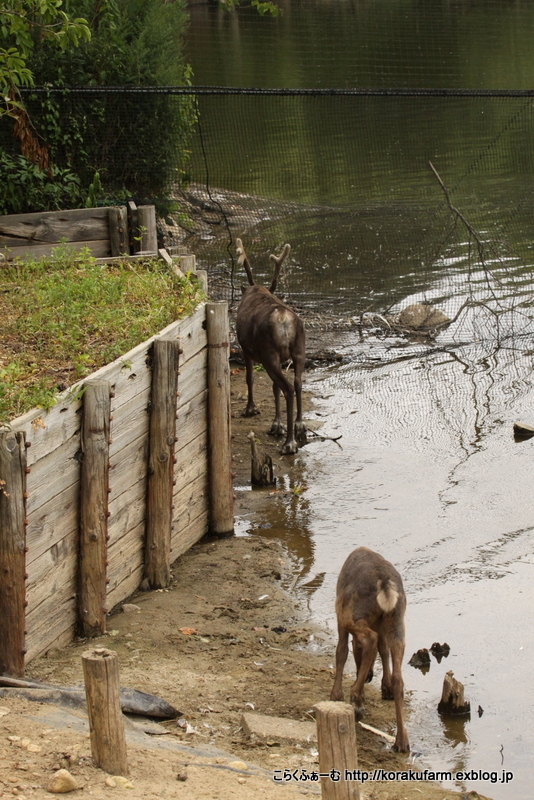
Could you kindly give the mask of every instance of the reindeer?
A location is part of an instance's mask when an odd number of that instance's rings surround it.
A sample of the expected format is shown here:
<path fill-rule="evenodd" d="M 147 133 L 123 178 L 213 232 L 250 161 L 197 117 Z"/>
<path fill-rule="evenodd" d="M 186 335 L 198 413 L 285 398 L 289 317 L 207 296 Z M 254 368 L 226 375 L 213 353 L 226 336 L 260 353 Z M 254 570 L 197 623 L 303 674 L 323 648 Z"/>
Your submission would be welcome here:
<path fill-rule="evenodd" d="M 290 245 L 286 243 L 280 256 L 269 256 L 275 265 L 273 279 L 269 289 L 255 284 L 247 257 L 241 241 L 236 239 L 238 266 L 244 266 L 250 285 L 242 288 L 243 295 L 236 316 L 236 333 L 245 358 L 248 401 L 243 416 L 248 417 L 259 413 L 254 403 L 253 396 L 254 362 L 261 363 L 272 380 L 275 403 L 275 415 L 269 434 L 274 435 L 287 435 L 282 450 L 282 454 L 295 454 L 299 446 L 306 443 L 306 430 L 302 417 L 302 402 L 301 395 L 302 379 L 305 363 L 305 331 L 300 317 L 278 298 L 274 296 L 282 264 L 290 252 Z M 292 360 L 294 372 L 294 387 L 282 371 L 282 364 Z M 285 397 L 287 413 L 287 426 L 283 425 L 280 412 L 280 393 Z M 297 402 L 297 416 L 293 426 L 293 416 L 294 394 Z"/>
<path fill-rule="evenodd" d="M 364 683 L 372 680 L 374 664 L 378 650 L 382 661 L 383 673 L 381 688 L 383 699 L 395 699 L 397 731 L 393 749 L 402 752 L 409 752 L 409 741 L 404 722 L 403 702 L 404 690 L 401 668 L 405 645 L 404 620 L 406 601 L 401 577 L 393 565 L 378 554 L 361 546 L 349 555 L 342 568 L 337 582 L 336 607 L 339 640 L 336 650 L 336 672 L 330 700 L 343 701 L 342 676 L 348 653 L 348 635 L 352 633 L 352 643 L 357 672 L 356 679 L 350 690 L 350 702 L 354 707 L 356 718 L 360 720 L 364 709 Z M 392 662 L 392 671 L 390 667 L 390 654 Z"/>

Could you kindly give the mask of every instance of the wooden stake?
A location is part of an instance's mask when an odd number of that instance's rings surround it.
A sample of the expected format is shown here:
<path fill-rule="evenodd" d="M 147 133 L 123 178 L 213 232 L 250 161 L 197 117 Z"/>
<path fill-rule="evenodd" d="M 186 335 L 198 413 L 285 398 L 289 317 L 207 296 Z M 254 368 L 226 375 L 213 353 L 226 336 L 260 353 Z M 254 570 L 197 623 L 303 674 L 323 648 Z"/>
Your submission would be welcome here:
<path fill-rule="evenodd" d="M 117 654 L 104 648 L 97 648 L 83 652 L 82 659 L 89 722 L 92 757 L 96 766 L 113 775 L 127 776 L 128 772 L 127 756 L 124 723 L 120 706 L 119 691 L 119 670 Z"/>
<path fill-rule="evenodd" d="M 24 432 L 0 432 L 0 672 L 17 677 L 24 677 L 25 633 L 25 599 L 26 523 L 25 503 L 26 481 L 26 453 Z"/>
<path fill-rule="evenodd" d="M 125 206 L 109 208 L 109 214 L 108 219 L 109 223 L 110 243 L 110 248 L 111 256 L 119 256 L 122 254 L 129 254 L 128 230 L 127 219 L 127 211 Z"/>
<path fill-rule="evenodd" d="M 83 399 L 82 450 L 83 454 L 80 489 L 80 560 L 79 619 L 83 636 L 92 637 L 106 632 L 106 599 L 108 512 L 110 411 L 110 384 L 106 381 L 91 381 L 86 383 Z"/>
<path fill-rule="evenodd" d="M 325 701 L 315 704 L 319 757 L 319 772 L 323 774 L 328 773 L 331 777 L 321 777 L 321 795 L 324 800 L 359 800 L 360 796 L 358 783 L 354 780 L 346 780 L 348 772 L 355 778 L 358 767 L 356 735 L 354 709 L 350 704 L 330 701 Z M 338 775 L 339 779 L 335 780 Z"/>
<path fill-rule="evenodd" d="M 171 579 L 170 564 L 173 483 L 174 475 L 174 454 L 176 431 L 177 389 L 180 347 L 179 340 L 163 339 L 155 339 L 153 357 L 149 444 L 147 506 L 146 543 L 146 575 L 152 588 L 163 588 L 169 585 Z"/>
<path fill-rule="evenodd" d="M 158 253 L 157 234 L 156 223 L 155 206 L 151 205 L 138 206 L 137 213 L 137 219 L 140 241 L 140 245 L 139 250 L 156 254 Z"/>
<path fill-rule="evenodd" d="M 208 426 L 209 448 L 210 510 L 210 529 L 211 533 L 226 534 L 233 533 L 234 528 L 233 507 L 233 492 L 231 468 L 231 424 L 228 311 L 227 303 L 206 303 L 206 315 L 208 346 Z"/>

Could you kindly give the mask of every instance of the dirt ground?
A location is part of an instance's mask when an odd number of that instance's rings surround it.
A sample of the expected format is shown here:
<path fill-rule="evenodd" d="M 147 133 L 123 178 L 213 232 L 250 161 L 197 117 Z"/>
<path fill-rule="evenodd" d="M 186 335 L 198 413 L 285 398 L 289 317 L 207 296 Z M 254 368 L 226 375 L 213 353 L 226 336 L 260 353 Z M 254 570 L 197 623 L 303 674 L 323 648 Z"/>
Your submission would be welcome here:
<path fill-rule="evenodd" d="M 292 563 L 280 542 L 256 535 L 223 539 L 205 538 L 174 564 L 172 585 L 166 590 L 137 593 L 128 601 L 138 607 L 123 612 L 121 607 L 109 618 L 108 633 L 94 641 L 77 641 L 61 651 L 54 650 L 29 665 L 26 676 L 56 685 L 70 686 L 83 683 L 80 655 L 92 646 L 106 646 L 118 654 L 122 685 L 161 696 L 181 711 L 181 719 L 160 723 L 160 735 L 148 735 L 127 723 L 130 789 L 114 786 L 106 774 L 92 765 L 87 721 L 83 711 L 59 712 L 54 706 L 0 693 L 0 797 L 49 798 L 46 788 L 54 771 L 65 766 L 81 787 L 70 794 L 73 798 L 91 797 L 98 800 L 126 791 L 131 798 L 182 798 L 190 800 L 247 800 L 258 798 L 269 800 L 321 794 L 318 783 L 273 783 L 273 770 L 295 769 L 318 770 L 317 752 L 314 743 L 292 746 L 248 741 L 241 727 L 242 714 L 249 711 L 310 722 L 313 703 L 329 698 L 333 677 L 334 644 L 331 634 L 312 625 L 297 597 L 289 593 Z M 369 782 L 359 792 L 367 800 L 447 800 L 480 797 L 475 793 L 459 795 L 431 783 Z M 244 369 L 232 369 L 235 483 L 242 486 L 249 481 L 250 449 L 247 437 L 252 422 L 240 417 L 245 395 Z M 379 737 L 358 727 L 358 756 L 360 769 L 404 770 L 413 765 L 409 757 L 392 752 Z M 394 704 L 383 701 L 372 683 L 368 688 L 365 722 L 389 733 L 394 732 Z M 271 386 L 265 373 L 257 373 L 257 401 L 262 413 L 251 426 L 264 433 L 269 426 L 273 408 Z M 238 514 L 256 514 L 271 490 L 240 492 L 235 497 Z M 279 476 L 291 475 L 295 459 L 278 456 L 279 442 L 262 435 L 262 448 L 271 452 Z M 352 679 L 347 675 L 346 692 Z"/>

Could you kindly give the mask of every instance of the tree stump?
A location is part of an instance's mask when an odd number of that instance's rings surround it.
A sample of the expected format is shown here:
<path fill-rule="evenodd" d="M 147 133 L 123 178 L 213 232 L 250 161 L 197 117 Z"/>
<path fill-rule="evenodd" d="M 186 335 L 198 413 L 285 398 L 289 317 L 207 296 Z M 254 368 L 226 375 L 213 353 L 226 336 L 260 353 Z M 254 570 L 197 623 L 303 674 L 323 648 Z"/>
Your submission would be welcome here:
<path fill-rule="evenodd" d="M 259 451 L 257 447 L 253 430 L 247 435 L 251 445 L 251 484 L 254 486 L 271 486 L 276 484 L 276 480 L 274 474 L 272 459 L 268 454 Z"/>
<path fill-rule="evenodd" d="M 441 699 L 438 705 L 438 712 L 447 715 L 465 715 L 470 714 L 470 703 L 464 700 L 464 686 L 453 677 L 453 671 L 448 671 L 445 676 L 443 684 L 442 695 Z"/>

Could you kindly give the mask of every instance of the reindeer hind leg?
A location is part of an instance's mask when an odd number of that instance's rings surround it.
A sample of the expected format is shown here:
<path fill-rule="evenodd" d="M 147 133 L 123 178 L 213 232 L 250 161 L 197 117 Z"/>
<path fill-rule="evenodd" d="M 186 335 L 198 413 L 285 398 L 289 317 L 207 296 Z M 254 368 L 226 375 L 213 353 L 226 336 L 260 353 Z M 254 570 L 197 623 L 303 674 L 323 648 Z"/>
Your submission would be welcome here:
<path fill-rule="evenodd" d="M 244 352 L 246 371 L 246 378 L 248 393 L 248 399 L 246 408 L 242 415 L 244 417 L 250 417 L 259 414 L 259 409 L 255 406 L 253 396 L 254 372 L 253 368 L 254 366 L 254 360 Z"/>

